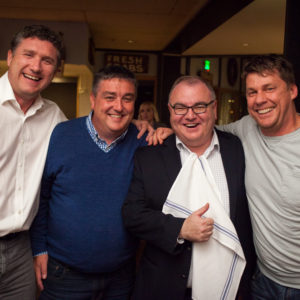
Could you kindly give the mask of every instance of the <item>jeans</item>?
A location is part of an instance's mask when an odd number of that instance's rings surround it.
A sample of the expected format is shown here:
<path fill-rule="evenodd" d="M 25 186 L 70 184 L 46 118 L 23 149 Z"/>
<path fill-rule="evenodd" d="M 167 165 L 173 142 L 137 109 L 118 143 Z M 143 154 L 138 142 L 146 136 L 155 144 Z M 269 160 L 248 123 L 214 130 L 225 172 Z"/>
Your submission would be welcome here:
<path fill-rule="evenodd" d="M 300 289 L 286 287 L 276 283 L 267 277 L 262 274 L 258 268 L 257 269 L 252 279 L 251 288 L 252 300 L 300 300 Z"/>
<path fill-rule="evenodd" d="M 49 258 L 47 279 L 43 280 L 44 289 L 41 293 L 39 300 L 121 300 L 129 300 L 132 290 L 134 281 L 135 269 L 135 265 L 134 260 L 131 261 L 119 270 L 109 273 L 87 274 L 74 270 L 50 257 Z"/>
<path fill-rule="evenodd" d="M 0 300 L 30 300 L 35 299 L 36 291 L 35 275 L 34 271 L 32 253 L 28 231 L 17 233 L 16 237 L 7 240 L 2 238 L 0 240 Z"/>

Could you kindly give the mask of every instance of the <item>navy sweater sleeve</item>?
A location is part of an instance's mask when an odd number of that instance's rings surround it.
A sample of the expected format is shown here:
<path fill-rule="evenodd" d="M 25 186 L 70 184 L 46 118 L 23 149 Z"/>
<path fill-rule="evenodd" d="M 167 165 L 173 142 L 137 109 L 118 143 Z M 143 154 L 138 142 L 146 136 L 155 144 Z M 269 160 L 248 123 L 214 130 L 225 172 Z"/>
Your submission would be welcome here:
<path fill-rule="evenodd" d="M 51 172 L 50 167 L 50 162 L 52 159 L 52 153 L 56 150 L 54 150 L 57 137 L 56 133 L 57 129 L 55 128 L 51 136 L 48 149 L 47 157 L 43 174 L 42 179 L 41 185 L 40 200 L 38 212 L 36 216 L 30 229 L 31 240 L 33 256 L 48 251 L 47 246 L 47 239 L 48 219 L 49 201 L 51 197 L 51 193 L 52 185 L 54 180 L 54 176 Z"/>

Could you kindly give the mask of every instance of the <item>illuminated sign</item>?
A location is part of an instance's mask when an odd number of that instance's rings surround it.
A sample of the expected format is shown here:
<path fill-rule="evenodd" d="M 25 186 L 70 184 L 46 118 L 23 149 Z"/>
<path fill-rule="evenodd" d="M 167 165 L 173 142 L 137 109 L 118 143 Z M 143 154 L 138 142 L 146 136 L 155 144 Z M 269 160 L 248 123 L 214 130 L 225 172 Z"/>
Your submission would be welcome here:
<path fill-rule="evenodd" d="M 208 60 L 205 60 L 204 63 L 204 71 L 205 69 L 208 73 L 210 70 L 210 63 L 212 63 Z"/>

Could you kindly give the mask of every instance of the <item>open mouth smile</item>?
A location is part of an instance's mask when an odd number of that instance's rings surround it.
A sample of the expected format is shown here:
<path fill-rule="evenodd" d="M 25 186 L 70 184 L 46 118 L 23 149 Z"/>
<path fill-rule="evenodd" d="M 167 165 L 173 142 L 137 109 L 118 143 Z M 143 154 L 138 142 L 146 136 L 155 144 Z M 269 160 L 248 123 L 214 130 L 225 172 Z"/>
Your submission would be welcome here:
<path fill-rule="evenodd" d="M 28 79 L 35 81 L 39 81 L 42 79 L 40 77 L 36 77 L 25 73 L 23 73 L 23 76 Z"/>
<path fill-rule="evenodd" d="M 273 110 L 273 108 L 264 108 L 266 109 L 257 110 L 258 114 L 265 114 Z"/>
<path fill-rule="evenodd" d="M 184 124 L 185 127 L 190 128 L 194 128 L 198 126 L 200 124 L 196 123 L 191 123 L 187 124 Z"/>
<path fill-rule="evenodd" d="M 113 118 L 117 118 L 115 119 L 119 118 L 122 118 L 122 115 L 116 114 L 110 114 L 109 116 Z"/>

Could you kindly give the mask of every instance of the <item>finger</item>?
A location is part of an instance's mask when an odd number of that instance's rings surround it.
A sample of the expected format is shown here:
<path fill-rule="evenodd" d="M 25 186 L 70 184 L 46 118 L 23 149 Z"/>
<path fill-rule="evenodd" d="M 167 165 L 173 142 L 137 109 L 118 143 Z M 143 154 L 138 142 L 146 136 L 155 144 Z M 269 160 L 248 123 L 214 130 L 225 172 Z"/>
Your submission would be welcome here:
<path fill-rule="evenodd" d="M 209 203 L 206 203 L 205 205 L 196 211 L 194 213 L 200 216 L 201 216 L 206 213 L 209 208 Z"/>
<path fill-rule="evenodd" d="M 137 139 L 140 139 L 146 131 L 146 127 L 144 126 L 142 127 L 141 128 L 137 136 Z"/>
<path fill-rule="evenodd" d="M 214 220 L 211 218 L 206 218 L 204 219 L 203 220 L 203 221 L 206 225 L 211 226 L 213 227 L 214 223 Z"/>
<path fill-rule="evenodd" d="M 153 133 L 152 133 L 148 131 L 148 133 L 146 137 L 146 140 L 149 144 L 149 141 L 153 141 L 152 140 Z"/>
<path fill-rule="evenodd" d="M 152 137 L 152 143 L 155 147 L 158 143 L 157 132 L 155 132 Z"/>
<path fill-rule="evenodd" d="M 40 267 L 36 267 L 35 274 L 36 272 L 36 279 L 37 285 L 40 291 L 41 291 L 45 288 L 44 287 L 42 282 L 41 269 Z"/>
<path fill-rule="evenodd" d="M 150 125 L 148 125 L 147 129 L 149 133 L 147 133 L 151 136 L 153 136 L 155 132 L 155 128 L 154 130 L 153 127 Z"/>
<path fill-rule="evenodd" d="M 165 135 L 161 134 L 157 137 L 159 144 L 162 144 L 164 140 L 164 136 Z"/>
<path fill-rule="evenodd" d="M 46 264 L 42 264 L 41 267 L 41 271 L 42 279 L 44 279 L 44 281 L 47 277 L 47 262 Z"/>
<path fill-rule="evenodd" d="M 154 145 L 153 144 L 153 136 L 147 136 L 147 138 L 148 146 Z"/>

